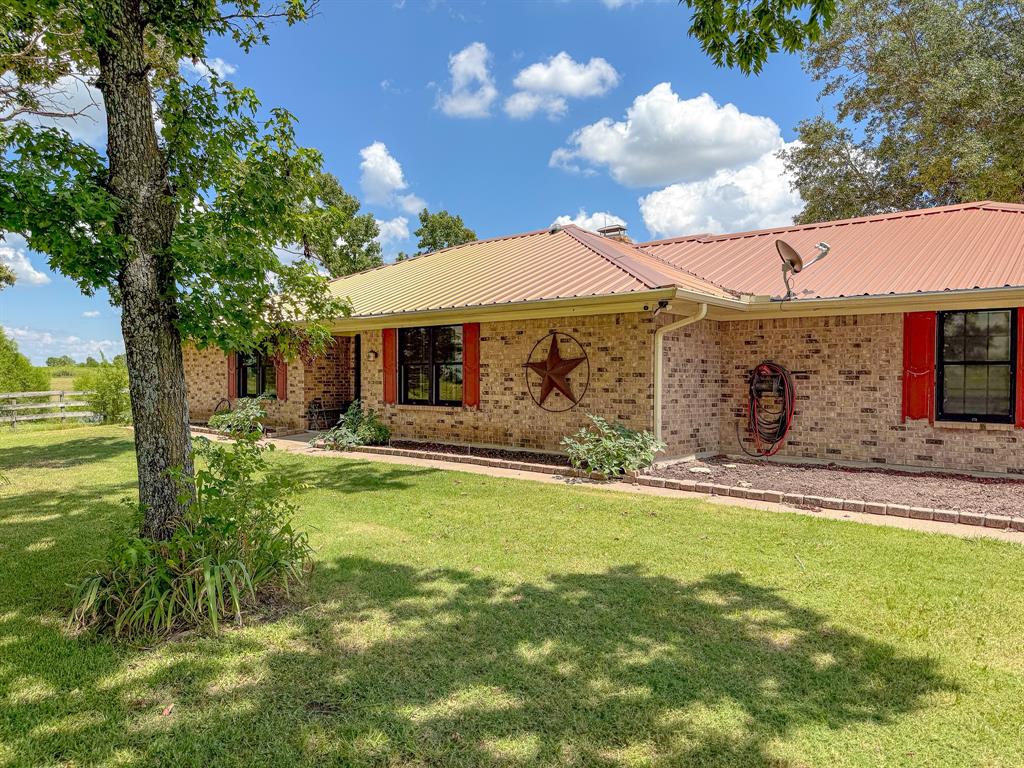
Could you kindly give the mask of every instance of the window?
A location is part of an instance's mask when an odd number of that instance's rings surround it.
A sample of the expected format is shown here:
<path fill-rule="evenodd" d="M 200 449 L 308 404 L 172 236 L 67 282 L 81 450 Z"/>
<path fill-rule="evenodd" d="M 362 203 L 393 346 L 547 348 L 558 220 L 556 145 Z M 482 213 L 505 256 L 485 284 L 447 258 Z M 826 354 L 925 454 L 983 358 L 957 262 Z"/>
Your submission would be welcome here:
<path fill-rule="evenodd" d="M 399 401 L 403 404 L 436 405 L 461 405 L 463 394 L 463 343 L 461 326 L 440 326 L 436 327 L 409 328 L 398 329 Z"/>
<path fill-rule="evenodd" d="M 938 314 L 938 419 L 986 422 L 1012 422 L 1014 417 L 1016 350 L 1016 309 L 960 312 L 944 312 Z"/>
<path fill-rule="evenodd" d="M 238 353 L 238 362 L 237 366 L 238 378 L 237 394 L 239 398 L 264 396 L 271 397 L 276 397 L 276 367 L 273 359 L 262 353 Z"/>

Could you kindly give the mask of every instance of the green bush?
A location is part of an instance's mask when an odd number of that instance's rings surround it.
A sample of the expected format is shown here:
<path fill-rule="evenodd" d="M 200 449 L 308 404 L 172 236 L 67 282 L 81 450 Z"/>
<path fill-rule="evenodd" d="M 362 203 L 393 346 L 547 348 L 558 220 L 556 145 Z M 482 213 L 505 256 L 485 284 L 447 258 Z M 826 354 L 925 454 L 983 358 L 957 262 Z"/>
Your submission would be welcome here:
<path fill-rule="evenodd" d="M 647 431 L 634 431 L 619 423 L 610 423 L 599 416 L 589 415 L 593 426 L 581 428 L 575 435 L 563 438 L 562 442 L 572 466 L 578 469 L 596 472 L 611 476 L 634 471 L 651 466 L 657 453 L 664 450 L 666 446 Z"/>
<path fill-rule="evenodd" d="M 0 328 L 0 392 L 4 393 L 13 392 L 44 391 L 49 389 L 50 376 L 47 371 L 34 367 L 26 356 L 20 353 L 16 344 L 13 340 L 8 338 Z"/>
<path fill-rule="evenodd" d="M 106 423 L 129 423 L 131 419 L 130 401 L 128 391 L 129 380 L 126 366 L 104 361 L 97 365 L 81 372 L 75 378 L 75 387 L 90 392 L 85 397 L 92 412 L 96 414 Z"/>
<path fill-rule="evenodd" d="M 380 420 L 372 409 L 364 412 L 358 399 L 351 404 L 336 426 L 316 439 L 322 441 L 327 447 L 337 450 L 350 450 L 362 445 L 385 445 L 390 441 L 391 433 L 389 428 Z"/>
<path fill-rule="evenodd" d="M 221 621 L 231 618 L 241 624 L 244 610 L 258 606 L 261 598 L 289 592 L 292 587 L 304 583 L 312 564 L 312 552 L 305 533 L 294 530 L 292 522 L 296 507 L 292 499 L 300 485 L 267 464 L 266 453 L 274 448 L 245 437 L 228 445 L 197 438 L 194 453 L 199 460 L 194 484 L 196 499 L 170 540 L 154 541 L 129 532 L 115 541 L 100 571 L 80 584 L 71 623 L 78 630 L 112 631 L 115 636 L 139 641 L 206 624 L 217 632 Z"/>
<path fill-rule="evenodd" d="M 255 398 L 244 398 L 237 400 L 233 409 L 229 411 L 211 416 L 207 423 L 210 428 L 223 432 L 235 438 L 246 437 L 257 437 L 263 435 L 263 421 L 266 417 L 266 412 L 263 406 L 264 396 Z"/>

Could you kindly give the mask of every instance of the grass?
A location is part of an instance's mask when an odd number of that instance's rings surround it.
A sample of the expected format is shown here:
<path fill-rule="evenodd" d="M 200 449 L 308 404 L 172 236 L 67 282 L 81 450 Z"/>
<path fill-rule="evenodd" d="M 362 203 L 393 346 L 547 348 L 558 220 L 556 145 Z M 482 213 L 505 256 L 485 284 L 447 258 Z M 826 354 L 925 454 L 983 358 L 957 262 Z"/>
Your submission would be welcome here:
<path fill-rule="evenodd" d="M 319 567 L 299 609 L 214 636 L 199 632 L 147 650 L 67 635 L 63 625 L 72 590 L 126 516 L 118 501 L 132 491 L 134 453 L 128 430 L 85 427 L 51 432 L 0 432 L 0 464 L 13 483 L 0 490 L 0 765 L 199 766 L 337 765 L 354 766 L 586 765 L 673 766 L 1016 766 L 1024 763 L 1020 708 L 1024 695 L 1024 567 L 1021 547 L 781 514 L 391 465 L 301 457 L 278 458 L 315 487 L 303 497 L 300 523 L 312 531 Z"/>

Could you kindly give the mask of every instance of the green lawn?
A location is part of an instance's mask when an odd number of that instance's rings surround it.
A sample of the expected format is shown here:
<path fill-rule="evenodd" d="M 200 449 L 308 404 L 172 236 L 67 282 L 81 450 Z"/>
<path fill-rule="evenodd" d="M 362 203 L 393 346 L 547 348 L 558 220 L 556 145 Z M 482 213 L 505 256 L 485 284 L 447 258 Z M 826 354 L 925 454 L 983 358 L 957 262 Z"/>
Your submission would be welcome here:
<path fill-rule="evenodd" d="M 311 530 L 320 561 L 298 611 L 216 636 L 197 633 L 146 651 L 68 636 L 62 623 L 76 583 L 127 516 L 118 501 L 132 491 L 134 454 L 128 430 L 87 427 L 51 432 L 0 432 L 0 465 L 13 483 L 0 490 L 0 765 L 207 766 L 321 765 L 436 766 L 442 765 L 1017 766 L 1024 764 L 1024 549 L 1006 543 L 959 539 L 782 514 L 381 464 L 292 457 L 279 458 L 313 486 L 303 499 L 300 523 Z"/>

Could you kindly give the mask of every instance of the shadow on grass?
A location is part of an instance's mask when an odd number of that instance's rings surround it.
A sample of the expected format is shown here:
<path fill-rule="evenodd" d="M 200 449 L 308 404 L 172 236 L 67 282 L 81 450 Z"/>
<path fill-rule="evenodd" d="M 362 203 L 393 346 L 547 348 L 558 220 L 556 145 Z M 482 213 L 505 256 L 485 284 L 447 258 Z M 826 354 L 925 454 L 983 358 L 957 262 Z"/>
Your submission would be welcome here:
<path fill-rule="evenodd" d="M 307 485 L 312 489 L 332 490 L 342 493 L 356 493 L 399 490 L 413 487 L 410 478 L 421 478 L 441 472 L 435 469 L 374 462 L 352 459 L 340 459 L 332 456 L 316 457 L 317 461 L 278 453 L 279 461 L 287 467 L 289 476 Z"/>
<path fill-rule="evenodd" d="M 20 616 L 0 618 L 0 654 L 14 654 L 18 665 L 0 664 L 0 695 L 9 705 L 2 721 L 25 725 L 6 737 L 10 748 L 28 763 L 117 761 L 134 765 L 476 765 L 492 763 L 610 765 L 648 762 L 667 765 L 786 766 L 772 748 L 806 728 L 830 731 L 854 724 L 888 722 L 920 708 L 926 695 L 952 688 L 930 659 L 906 654 L 889 643 L 838 629 L 823 615 L 799 606 L 777 592 L 725 572 L 688 584 L 626 566 L 600 573 L 556 574 L 543 583 L 512 585 L 458 570 L 422 570 L 366 559 L 346 558 L 321 565 L 314 579 L 315 605 L 276 624 L 169 644 L 156 665 L 111 651 L 109 644 L 70 640 L 52 628 Z M 50 693 L 26 697 L 15 690 L 19 672 Z M 46 661 L 54 655 L 87 659 L 69 671 Z M 160 717 L 160 707 L 175 701 L 174 715 Z"/>
<path fill-rule="evenodd" d="M 0 447 L 0 468 L 9 469 L 61 469 L 111 459 L 134 450 L 134 446 L 131 433 L 126 432 L 124 437 L 104 436 L 77 437 L 47 444 L 37 444 L 8 447 Z"/>

